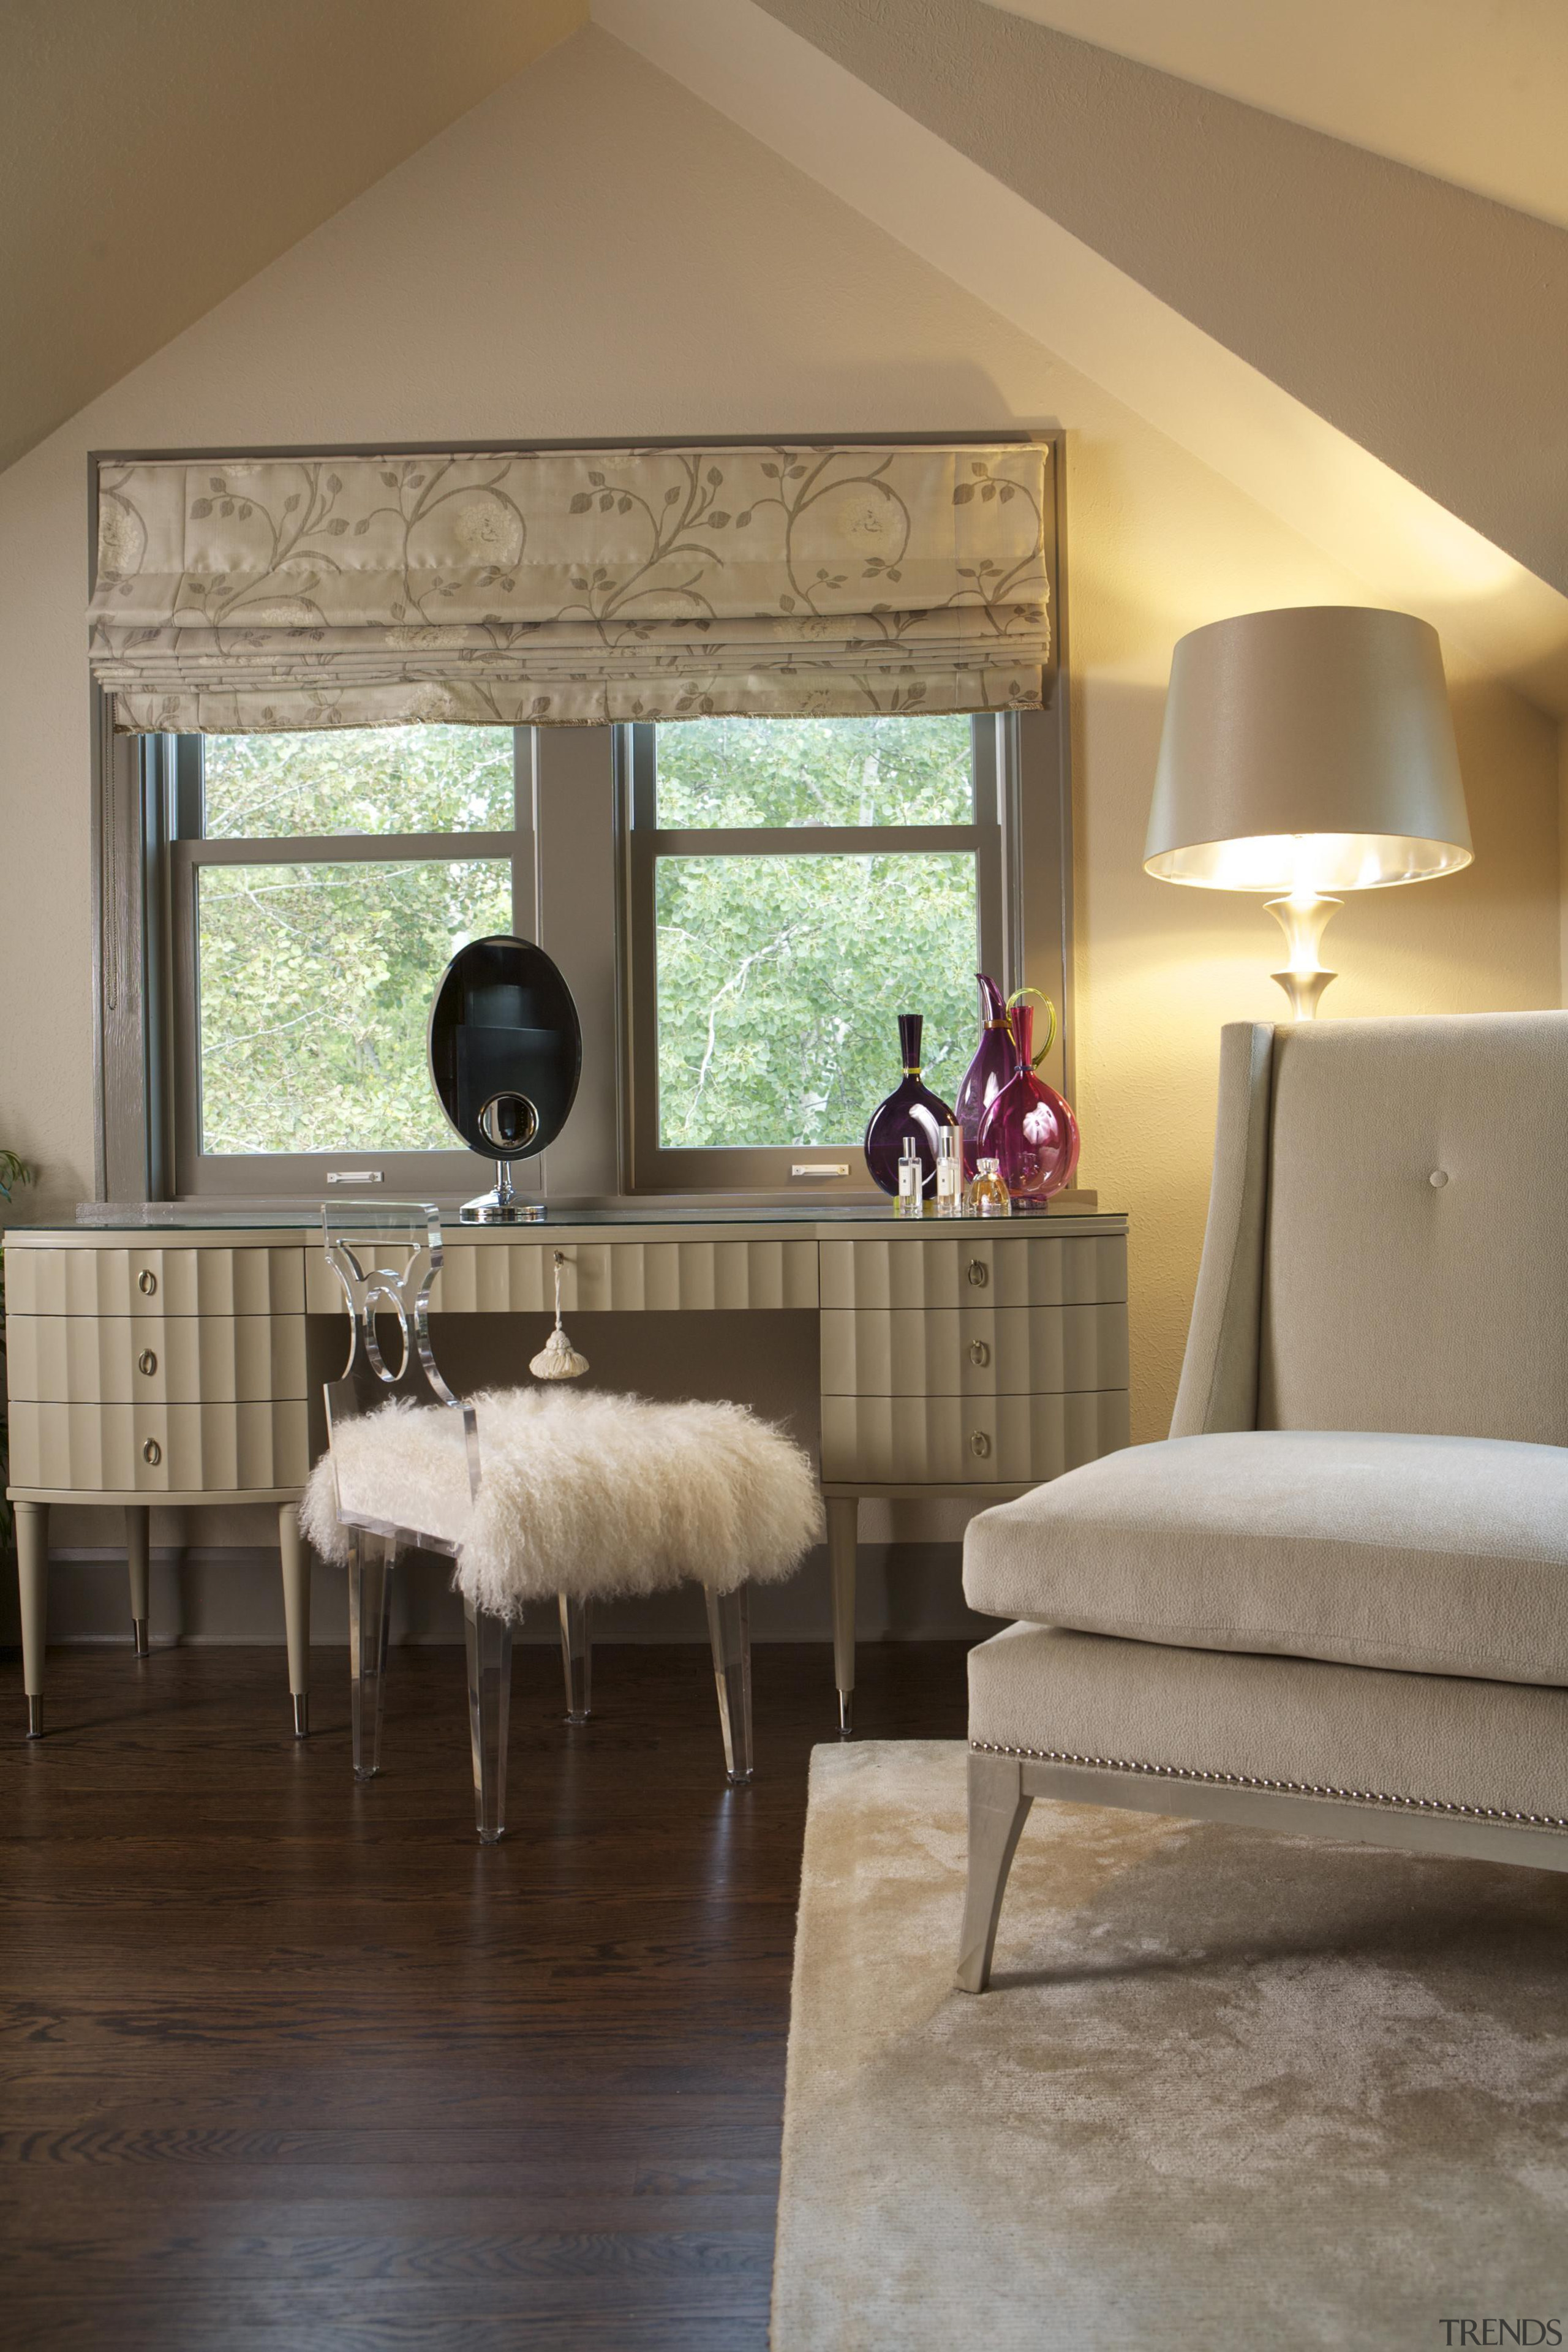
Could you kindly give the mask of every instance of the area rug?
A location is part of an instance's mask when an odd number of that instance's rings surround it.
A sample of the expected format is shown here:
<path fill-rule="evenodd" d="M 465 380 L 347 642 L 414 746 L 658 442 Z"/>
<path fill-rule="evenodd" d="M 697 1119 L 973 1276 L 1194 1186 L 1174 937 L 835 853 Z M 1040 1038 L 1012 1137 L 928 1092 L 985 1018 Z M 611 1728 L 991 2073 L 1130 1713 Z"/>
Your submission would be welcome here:
<path fill-rule="evenodd" d="M 772 2352 L 1181 2352 L 1326 2346 L 1568 2345 L 1568 1877 L 1110 1811 L 1036 1803 L 1011 1875 L 991 1992 L 973 1998 L 952 1988 L 964 1864 L 964 1748 L 949 1742 L 873 1742 L 815 1751 L 795 1957 Z"/>

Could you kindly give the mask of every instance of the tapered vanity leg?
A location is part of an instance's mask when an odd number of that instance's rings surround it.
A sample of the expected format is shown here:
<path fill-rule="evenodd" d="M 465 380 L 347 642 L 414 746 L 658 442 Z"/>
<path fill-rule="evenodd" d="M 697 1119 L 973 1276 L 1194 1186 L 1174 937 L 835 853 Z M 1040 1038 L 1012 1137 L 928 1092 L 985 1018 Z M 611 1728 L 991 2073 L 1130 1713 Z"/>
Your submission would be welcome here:
<path fill-rule="evenodd" d="M 129 1506 L 124 1510 L 125 1530 L 134 1654 L 139 1658 L 149 1655 L 150 1534 L 151 1512 L 148 1507 Z"/>
<path fill-rule="evenodd" d="M 574 1725 L 587 1722 L 591 1710 L 592 1647 L 591 1601 L 587 1599 L 574 1599 L 563 1592 L 559 1598 L 562 1653 L 567 1711 L 566 1720 Z"/>
<path fill-rule="evenodd" d="M 495 1843 L 505 1834 L 506 1786 L 512 1650 L 511 1621 L 479 1612 L 465 1602 L 465 1622 L 470 1727 L 477 1828 L 480 1843 Z"/>
<path fill-rule="evenodd" d="M 285 1503 L 279 1511 L 279 1548 L 285 1617 L 289 1680 L 292 1704 L 294 1737 L 300 1739 L 308 1736 L 310 1578 L 310 1557 L 301 1536 L 297 1506 Z"/>
<path fill-rule="evenodd" d="M 835 1676 L 838 1698 L 840 1737 L 848 1738 L 853 1732 L 853 1696 L 855 1683 L 855 1629 L 858 1498 L 828 1498 L 826 1505 L 832 1583 Z"/>
<path fill-rule="evenodd" d="M 47 1617 L 49 1506 L 19 1500 L 14 1506 L 17 1555 L 25 1685 L 27 1706 L 29 1739 L 42 1737 L 42 1699 Z"/>
<path fill-rule="evenodd" d="M 956 1980 L 960 1990 L 980 1993 L 988 1986 L 998 1921 L 1012 1861 L 1033 1801 L 1022 1789 L 1022 1766 L 1017 1759 L 971 1750 L 968 1757 L 968 1874 Z"/>
<path fill-rule="evenodd" d="M 721 1595 L 709 1589 L 706 1597 L 727 1776 L 732 1786 L 751 1781 L 753 1767 L 748 1590 L 744 1585 L 734 1591 Z"/>
<path fill-rule="evenodd" d="M 353 1766 L 355 1779 L 366 1780 L 378 1774 L 391 1591 L 391 1571 L 395 1550 L 389 1539 L 356 1532 L 352 1536 L 349 1580 Z"/>

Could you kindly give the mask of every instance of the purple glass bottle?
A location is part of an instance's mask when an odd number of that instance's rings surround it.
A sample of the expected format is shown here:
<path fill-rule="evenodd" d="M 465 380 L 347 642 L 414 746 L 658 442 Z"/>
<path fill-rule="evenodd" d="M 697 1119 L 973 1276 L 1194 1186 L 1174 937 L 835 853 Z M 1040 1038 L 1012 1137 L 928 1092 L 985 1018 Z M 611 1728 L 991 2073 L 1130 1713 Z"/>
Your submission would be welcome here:
<path fill-rule="evenodd" d="M 978 1139 L 979 1154 L 996 1159 L 1016 1213 L 1044 1209 L 1049 1197 L 1068 1187 L 1077 1165 L 1080 1141 L 1074 1114 L 1065 1099 L 1037 1075 L 1032 1066 L 1033 1009 L 1015 1003 L 1010 1014 L 1016 1048 L 1016 1073 L 984 1113 Z"/>
<path fill-rule="evenodd" d="M 974 974 L 981 992 L 982 1026 L 978 1047 L 961 1085 L 955 1102 L 955 1116 L 963 1132 L 965 1181 L 972 1181 L 977 1171 L 979 1129 L 986 1109 L 1016 1072 L 1016 1054 L 1002 991 L 987 974 Z"/>
<path fill-rule="evenodd" d="M 873 1113 L 865 1135 L 864 1150 L 869 1174 L 882 1192 L 896 1195 L 898 1189 L 898 1165 L 906 1135 L 914 1137 L 922 1165 L 922 1198 L 932 1198 L 935 1192 L 939 1129 L 953 1123 L 953 1112 L 921 1083 L 921 1050 L 924 1016 L 905 1013 L 898 1017 L 903 1069 L 901 1083 Z"/>

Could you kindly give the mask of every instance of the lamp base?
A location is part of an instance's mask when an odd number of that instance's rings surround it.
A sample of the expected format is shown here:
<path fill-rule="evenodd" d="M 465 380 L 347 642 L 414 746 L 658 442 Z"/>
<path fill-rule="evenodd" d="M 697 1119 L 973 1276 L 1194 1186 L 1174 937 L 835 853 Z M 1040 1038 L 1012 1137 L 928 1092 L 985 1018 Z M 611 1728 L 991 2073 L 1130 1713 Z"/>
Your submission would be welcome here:
<path fill-rule="evenodd" d="M 1289 961 L 1285 969 L 1270 974 L 1286 993 L 1293 1019 L 1303 1022 L 1315 1017 L 1321 994 L 1337 973 L 1321 965 L 1318 953 L 1322 933 L 1329 920 L 1342 907 L 1342 900 L 1305 892 L 1266 902 L 1268 911 L 1277 918 L 1285 934 Z"/>

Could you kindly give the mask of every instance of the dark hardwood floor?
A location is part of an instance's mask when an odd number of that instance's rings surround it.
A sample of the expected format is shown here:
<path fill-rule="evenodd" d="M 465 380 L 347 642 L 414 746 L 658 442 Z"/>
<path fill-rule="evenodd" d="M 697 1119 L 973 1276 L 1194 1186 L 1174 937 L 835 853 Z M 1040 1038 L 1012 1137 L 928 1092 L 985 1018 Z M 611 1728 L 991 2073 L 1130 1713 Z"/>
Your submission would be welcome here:
<path fill-rule="evenodd" d="M 357 1790 L 350 1779 L 344 1654 L 315 1654 L 312 1738 L 291 1740 L 279 1651 L 52 1654 L 45 1742 L 23 1743 L 19 1669 L 0 1679 L 0 1832 L 5 1842 L 0 2134 L 0 2341 L 13 2352 L 373 2352 L 602 2347 L 605 2352 L 750 2352 L 765 2345 L 795 1912 L 808 1751 L 834 1721 L 827 1652 L 809 1646 L 758 1648 L 753 1661 L 759 1779 L 749 1790 L 724 1790 L 712 1677 L 705 1650 L 619 1647 L 595 1655 L 595 1721 L 567 1729 L 553 1654 L 520 1648 L 514 1677 L 509 1839 L 487 1852 L 473 1838 L 461 1653 L 407 1649 L 393 1656 L 382 1779 Z M 961 1736 L 965 1710 L 961 1644 L 863 1648 L 857 1713 L 865 1736 Z"/>

